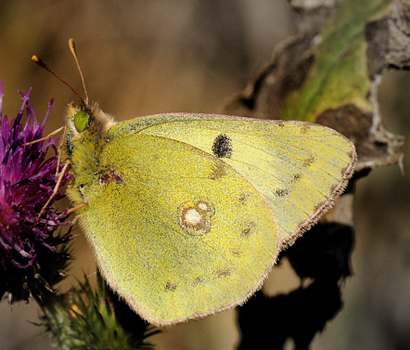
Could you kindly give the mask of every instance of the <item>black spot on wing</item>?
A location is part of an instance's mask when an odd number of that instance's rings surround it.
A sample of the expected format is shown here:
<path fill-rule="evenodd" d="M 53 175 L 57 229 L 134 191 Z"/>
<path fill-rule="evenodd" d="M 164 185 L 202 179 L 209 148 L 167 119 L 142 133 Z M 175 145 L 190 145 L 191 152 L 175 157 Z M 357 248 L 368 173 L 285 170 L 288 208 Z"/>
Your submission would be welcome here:
<path fill-rule="evenodd" d="M 212 150 L 213 154 L 219 158 L 231 158 L 233 149 L 232 146 L 232 140 L 225 134 L 219 134 L 215 139 L 212 146 Z"/>

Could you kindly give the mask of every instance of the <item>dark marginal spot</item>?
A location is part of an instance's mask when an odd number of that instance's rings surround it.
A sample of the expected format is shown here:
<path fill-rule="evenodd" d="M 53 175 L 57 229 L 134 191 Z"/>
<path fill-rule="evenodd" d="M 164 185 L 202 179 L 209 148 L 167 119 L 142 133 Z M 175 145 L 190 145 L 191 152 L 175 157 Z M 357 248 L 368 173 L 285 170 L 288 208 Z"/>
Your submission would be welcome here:
<path fill-rule="evenodd" d="M 255 223 L 253 222 L 247 222 L 245 228 L 241 231 L 241 235 L 246 236 L 247 236 L 251 233 L 253 228 L 255 227 Z"/>
<path fill-rule="evenodd" d="M 310 166 L 316 161 L 314 156 L 310 156 L 303 161 L 303 166 L 308 167 Z"/>
<path fill-rule="evenodd" d="M 301 128 L 301 132 L 302 134 L 306 134 L 309 130 L 310 129 L 310 125 L 308 124 L 303 124 Z"/>
<path fill-rule="evenodd" d="M 278 122 L 277 125 L 278 126 L 282 128 L 286 125 L 282 122 Z"/>
<path fill-rule="evenodd" d="M 285 189 L 279 189 L 275 191 L 275 194 L 279 197 L 283 197 L 289 194 L 289 190 Z"/>
<path fill-rule="evenodd" d="M 212 148 L 212 150 L 213 154 L 219 158 L 231 158 L 232 154 L 232 140 L 225 134 L 221 134 L 215 138 Z"/>
<path fill-rule="evenodd" d="M 238 257 L 241 255 L 239 250 L 232 250 L 231 252 L 233 256 Z"/>
<path fill-rule="evenodd" d="M 243 230 L 242 230 L 241 234 L 246 236 L 250 234 L 251 230 L 251 228 L 249 227 L 247 228 L 246 228 Z"/>
<path fill-rule="evenodd" d="M 240 204 L 245 205 L 248 197 L 249 197 L 249 194 L 244 193 L 240 194 L 240 195 L 238 199 Z"/>
<path fill-rule="evenodd" d="M 218 270 L 215 272 L 218 277 L 230 276 L 229 275 L 231 274 L 231 270 L 229 268 Z"/>
<path fill-rule="evenodd" d="M 301 178 L 301 174 L 294 174 L 292 180 L 292 182 L 296 182 L 300 180 Z"/>
<path fill-rule="evenodd" d="M 177 287 L 175 284 L 171 283 L 171 281 L 167 281 L 166 287 L 165 285 L 166 290 L 173 291 L 175 291 Z"/>
<path fill-rule="evenodd" d="M 193 282 L 194 284 L 198 284 L 202 282 L 203 282 L 204 279 L 200 277 L 196 277 Z"/>

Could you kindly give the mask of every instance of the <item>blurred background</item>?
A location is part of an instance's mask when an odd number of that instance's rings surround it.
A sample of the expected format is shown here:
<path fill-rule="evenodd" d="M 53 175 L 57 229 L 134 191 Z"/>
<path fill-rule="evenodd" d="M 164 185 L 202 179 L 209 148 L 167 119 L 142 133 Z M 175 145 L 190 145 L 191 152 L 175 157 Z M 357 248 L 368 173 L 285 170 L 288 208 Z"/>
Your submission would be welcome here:
<path fill-rule="evenodd" d="M 35 53 L 83 95 L 80 78 L 67 45 L 68 38 L 74 38 L 91 100 L 98 101 L 103 110 L 122 120 L 142 115 L 164 112 L 193 112 L 220 113 L 227 98 L 244 89 L 247 83 L 271 58 L 274 47 L 281 41 L 296 33 L 296 17 L 285 0 L 260 0 L 256 2 L 241 0 L 198 0 L 80 1 L 23 0 L 19 1 L 0 1 L 0 78 L 4 83 L 3 115 L 15 116 L 21 103 L 17 90 L 25 91 L 32 86 L 31 101 L 41 121 L 51 97 L 55 99 L 46 134 L 63 125 L 65 107 L 74 97 L 71 91 L 49 74 L 32 63 L 29 58 Z M 401 175 L 398 165 L 376 169 L 358 183 L 355 204 L 356 246 L 352 256 L 354 276 L 346 280 L 343 290 L 344 308 L 313 343 L 312 349 L 377 349 L 410 349 L 410 183 L 408 174 Z M 203 320 L 169 328 L 151 339 L 161 350 L 234 349 L 239 338 L 235 321 L 235 310 Z M 0 348 L 6 350 L 53 349 L 53 341 L 36 325 L 40 312 L 34 303 L 16 305 L 11 309 L 4 299 L 0 304 Z M 393 133 L 410 136 L 409 110 L 410 75 L 406 72 L 390 71 L 382 80 L 379 96 L 384 124 Z M 60 289 L 66 290 L 84 273 L 90 274 L 95 271 L 94 259 L 80 231 L 76 229 L 74 252 L 76 259 L 72 265 L 70 277 Z M 290 269 L 284 264 L 274 270 L 267 284 L 270 293 L 284 292 L 298 286 L 299 282 Z M 404 157 L 405 169 L 409 169 L 408 157 Z M 404 153 L 410 154 L 410 146 L 406 143 Z"/>

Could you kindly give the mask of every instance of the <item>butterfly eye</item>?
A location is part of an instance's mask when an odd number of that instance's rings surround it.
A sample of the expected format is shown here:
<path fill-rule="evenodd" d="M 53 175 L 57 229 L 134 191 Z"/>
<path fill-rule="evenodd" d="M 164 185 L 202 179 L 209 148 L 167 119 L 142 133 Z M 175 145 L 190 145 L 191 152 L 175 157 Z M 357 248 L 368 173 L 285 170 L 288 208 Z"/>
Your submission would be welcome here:
<path fill-rule="evenodd" d="M 83 111 L 80 111 L 76 113 L 74 117 L 74 125 L 76 130 L 81 133 L 82 132 L 84 131 L 88 124 L 89 120 L 89 115 L 87 112 Z"/>

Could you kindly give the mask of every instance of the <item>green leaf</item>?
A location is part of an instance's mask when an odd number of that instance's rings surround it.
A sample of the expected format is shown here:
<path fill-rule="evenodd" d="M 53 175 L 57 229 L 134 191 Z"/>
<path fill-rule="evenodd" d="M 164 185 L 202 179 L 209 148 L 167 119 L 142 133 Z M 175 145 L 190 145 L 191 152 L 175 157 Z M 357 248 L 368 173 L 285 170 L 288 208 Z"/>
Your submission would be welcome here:
<path fill-rule="evenodd" d="M 371 83 L 367 73 L 367 69 L 365 27 L 367 23 L 385 14 L 390 10 L 391 0 L 347 0 L 341 3 L 335 14 L 324 26 L 320 37 L 315 38 L 318 42 L 313 48 L 314 62 L 305 81 L 301 87 L 290 94 L 286 101 L 282 116 L 283 119 L 314 121 L 324 111 L 331 108 L 335 109 L 345 105 L 352 104 L 364 111 L 373 112 L 373 107 L 367 99 Z"/>

